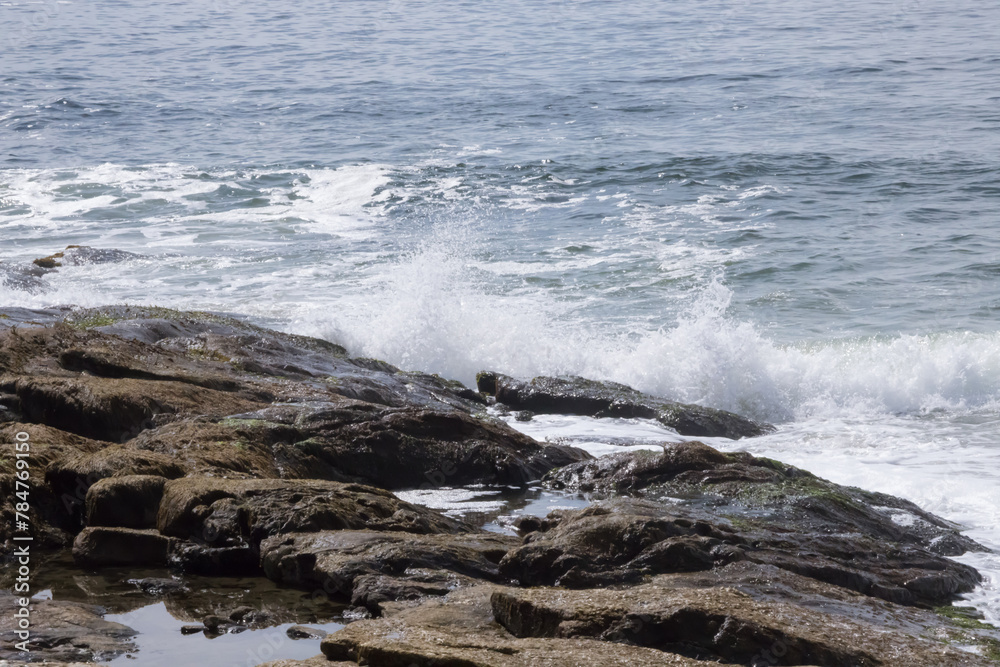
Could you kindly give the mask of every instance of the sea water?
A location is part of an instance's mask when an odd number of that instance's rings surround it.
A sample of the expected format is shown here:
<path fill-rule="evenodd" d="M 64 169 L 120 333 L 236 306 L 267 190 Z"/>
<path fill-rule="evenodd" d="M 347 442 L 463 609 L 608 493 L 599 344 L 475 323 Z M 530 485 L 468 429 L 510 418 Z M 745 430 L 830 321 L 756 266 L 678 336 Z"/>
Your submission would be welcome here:
<path fill-rule="evenodd" d="M 10 0 L 0 3 L 0 260 L 16 267 L 75 243 L 137 253 L 125 262 L 63 267 L 33 283 L 0 287 L 3 305 L 135 303 L 245 313 L 270 326 L 342 342 L 354 353 L 471 382 L 482 368 L 523 376 L 568 373 L 618 381 L 674 399 L 732 410 L 779 425 L 773 436 L 710 444 L 779 458 L 837 482 L 900 495 L 967 528 L 969 536 L 1000 550 L 1000 38 L 1000 4 L 955 1 L 618 3 L 579 0 L 491 2 L 360 1 L 276 3 Z M 601 453 L 621 439 L 676 439 L 649 423 L 538 417 L 516 425 L 538 438 L 568 438 Z M 995 622 L 1000 621 L 1000 558 L 993 553 L 962 556 L 987 576 L 985 587 L 968 597 Z"/>

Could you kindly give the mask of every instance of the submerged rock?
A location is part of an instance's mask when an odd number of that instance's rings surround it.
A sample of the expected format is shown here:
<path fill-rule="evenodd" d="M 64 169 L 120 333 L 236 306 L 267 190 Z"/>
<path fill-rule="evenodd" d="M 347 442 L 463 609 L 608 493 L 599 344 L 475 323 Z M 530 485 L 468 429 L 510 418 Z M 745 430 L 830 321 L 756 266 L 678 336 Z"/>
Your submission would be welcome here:
<path fill-rule="evenodd" d="M 46 269 L 53 269 L 63 266 L 70 266 L 94 264 L 120 263 L 133 260 L 145 258 L 146 256 L 116 249 L 103 249 L 77 245 L 69 245 L 64 250 L 45 257 L 33 260 L 33 265 Z"/>
<path fill-rule="evenodd" d="M 565 377 L 536 377 L 529 382 L 515 379 L 499 373 L 484 371 L 477 375 L 478 388 L 484 394 L 495 396 L 497 401 L 522 414 L 531 412 L 545 414 L 549 413 L 607 417 L 654 419 L 683 435 L 702 437 L 724 437 L 734 439 L 758 436 L 772 431 L 773 427 L 727 411 L 680 403 L 640 392 L 626 385 L 612 382 L 599 382 L 575 376 Z"/>

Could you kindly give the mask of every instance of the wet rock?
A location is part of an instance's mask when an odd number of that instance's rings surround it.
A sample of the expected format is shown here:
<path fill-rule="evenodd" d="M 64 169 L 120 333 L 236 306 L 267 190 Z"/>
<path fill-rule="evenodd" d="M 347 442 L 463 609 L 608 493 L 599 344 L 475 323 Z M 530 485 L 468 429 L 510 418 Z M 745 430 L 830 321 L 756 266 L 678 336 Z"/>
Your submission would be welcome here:
<path fill-rule="evenodd" d="M 706 437 L 724 437 L 734 439 L 758 436 L 773 430 L 771 425 L 763 424 L 727 411 L 680 403 L 643 393 L 625 385 L 611 382 L 599 382 L 579 377 L 537 377 L 528 382 L 493 372 L 484 371 L 477 375 L 477 384 L 482 393 L 495 396 L 497 401 L 513 409 L 543 414 L 550 413 L 609 417 L 654 419 L 683 435 Z"/>
<path fill-rule="evenodd" d="M 84 529 L 76 538 L 73 545 L 73 557 L 80 565 L 90 566 L 167 565 L 170 548 L 170 540 L 155 531 L 97 527 Z"/>
<path fill-rule="evenodd" d="M 46 269 L 52 269 L 64 266 L 70 266 L 94 264 L 120 263 L 141 258 L 145 256 L 116 249 L 101 249 L 88 246 L 69 245 L 62 251 L 56 252 L 49 256 L 33 260 L 33 265 Z"/>
<path fill-rule="evenodd" d="M 911 616 L 914 628 L 889 636 L 875 629 L 881 624 L 856 613 L 852 618 L 808 605 L 757 599 L 753 596 L 730 587 L 676 588 L 676 580 L 667 578 L 621 591 L 606 590 L 566 591 L 553 589 L 499 590 L 490 595 L 495 619 L 514 636 L 548 638 L 589 638 L 644 647 L 706 661 L 753 665 L 879 665 L 898 664 L 917 665 L 942 665 L 987 664 L 970 658 L 965 652 L 929 642 L 912 630 L 935 623 L 929 614 Z"/>
<path fill-rule="evenodd" d="M 187 593 L 189 589 L 182 581 L 176 579 L 168 578 L 147 577 L 140 579 L 131 579 L 127 582 L 134 585 L 147 595 L 158 597 Z"/>
<path fill-rule="evenodd" d="M 183 476 L 186 471 L 176 461 L 165 455 L 118 445 L 106 446 L 96 451 L 72 453 L 54 461 L 47 466 L 44 477 L 48 487 L 58 498 L 77 529 L 84 526 L 87 496 L 91 487 L 102 479 L 150 476 L 170 479 Z M 144 519 L 152 506 L 156 493 L 146 497 L 150 504 L 136 510 L 137 516 L 132 519 Z M 99 511 L 121 514 L 126 510 L 103 509 Z"/>
<path fill-rule="evenodd" d="M 344 397 L 391 407 L 414 406 L 468 410 L 483 403 L 482 397 L 459 383 L 428 374 L 404 372 L 385 362 L 361 358 L 350 359 L 343 347 L 327 341 L 265 329 L 236 316 L 201 312 L 183 312 L 162 308 L 119 306 L 80 310 L 67 318 L 73 325 L 124 338 L 156 345 L 161 350 L 222 362 L 237 371 L 279 378 L 316 379 L 325 382 L 327 390 Z"/>
<path fill-rule="evenodd" d="M 91 486 L 86 494 L 87 525 L 132 528 L 156 528 L 156 519 L 167 478 L 153 475 L 129 475 L 101 479 Z"/>
<path fill-rule="evenodd" d="M 645 452 L 620 453 L 568 466 L 550 474 L 545 480 L 554 487 L 588 492 L 637 494 L 650 498 L 682 498 L 689 508 L 701 507 L 704 515 L 710 517 L 730 517 L 739 525 L 759 523 L 783 530 L 834 535 L 849 532 L 888 542 L 915 545 L 936 555 L 956 556 L 971 551 L 982 551 L 986 548 L 961 534 L 957 525 L 924 511 L 911 502 L 888 495 L 835 484 L 801 469 L 744 452 L 724 453 L 699 442 L 665 444 L 663 453 Z"/>
<path fill-rule="evenodd" d="M 310 437 L 292 445 L 300 461 L 314 462 L 313 469 L 327 469 L 363 482 L 390 489 L 422 487 L 427 488 L 483 483 L 506 485 L 522 485 L 539 478 L 552 468 L 591 457 L 574 447 L 541 444 L 501 423 L 485 421 L 460 412 L 437 412 L 404 409 L 386 411 L 375 417 L 362 420 L 346 420 L 340 411 L 321 411 L 303 416 L 297 426 Z"/>
<path fill-rule="evenodd" d="M 962 635 L 941 628 L 935 613 L 914 609 L 885 609 L 885 603 L 792 575 L 787 600 L 777 601 L 767 568 L 749 571 L 741 564 L 710 575 L 686 574 L 657 577 L 635 588 L 572 590 L 547 588 L 515 589 L 486 585 L 458 590 L 442 598 L 431 598 L 378 619 L 357 621 L 323 639 L 321 648 L 328 659 L 380 665 L 546 665 L 572 667 L 580 665 L 695 665 L 742 664 L 760 667 L 767 665 L 906 665 L 929 667 L 992 664 L 988 659 L 948 645 Z"/>
<path fill-rule="evenodd" d="M 810 526 L 807 520 L 740 520 L 735 523 L 720 517 L 713 506 L 620 499 L 600 503 L 584 510 L 552 512 L 535 531 L 525 536 L 523 545 L 507 554 L 500 565 L 500 573 L 525 585 L 557 585 L 575 588 L 636 584 L 649 575 L 717 569 L 743 560 L 772 565 L 785 570 L 899 604 L 942 604 L 977 586 L 981 578 L 973 568 L 936 555 L 912 543 L 886 541 L 886 536 L 847 532 L 848 526 L 843 524 L 839 533 Z"/>
<path fill-rule="evenodd" d="M 36 309 L 17 307 L 0 307 L 0 329 L 45 327 L 56 325 L 72 312 L 72 308 L 68 306 L 57 306 L 53 307 Z M 0 284 L 4 284 L 3 282 L 9 274 L 4 272 L 9 270 L 9 266 L 0 261 Z M 14 286 L 7 283 L 8 288 Z"/>
<path fill-rule="evenodd" d="M 36 265 L 19 265 L 0 261 L 0 285 L 9 289 L 21 291 L 31 294 L 38 294 L 46 291 L 46 284 L 43 278 L 49 271 L 44 267 Z M 0 312 L 7 314 L 13 310 L 28 310 L 26 309 L 13 309 L 5 308 Z"/>
<path fill-rule="evenodd" d="M 364 608 L 372 616 L 382 615 L 384 603 L 417 600 L 430 596 L 442 596 L 462 586 L 469 586 L 475 584 L 475 579 L 451 573 L 408 569 L 404 576 L 380 575 L 363 575 L 355 579 L 351 594 L 351 605 L 357 608 Z"/>
<path fill-rule="evenodd" d="M 96 606 L 71 602 L 48 600 L 32 600 L 30 604 L 31 616 L 31 633 L 30 652 L 26 654 L 16 650 L 13 644 L 21 640 L 16 633 L 17 623 L 14 615 L 20 607 L 16 596 L 6 591 L 0 591 L 0 663 L 7 664 L 7 660 L 18 665 L 19 661 L 34 662 L 75 663 L 79 661 L 106 661 L 136 649 L 130 639 L 138 633 L 124 625 L 104 620 L 102 616 L 103 611 Z"/>
<path fill-rule="evenodd" d="M 385 599 L 371 594 L 376 591 L 388 591 L 384 580 L 373 580 L 364 577 L 383 575 L 397 577 L 392 584 L 396 591 L 406 588 L 405 578 L 410 580 L 410 590 L 420 594 L 432 594 L 442 588 L 439 582 L 427 581 L 424 571 L 455 575 L 453 586 L 469 580 L 498 581 L 498 562 L 517 541 L 512 537 L 491 533 L 470 533 L 455 535 L 419 535 L 395 532 L 380 532 L 343 530 L 335 532 L 299 533 L 269 538 L 261 544 L 262 565 L 267 576 L 277 582 L 318 592 L 339 600 L 350 600 L 357 594 L 358 600 L 375 607 Z"/>
<path fill-rule="evenodd" d="M 290 532 L 305 532 L 325 530 L 367 530 L 422 533 L 460 533 L 472 530 L 466 523 L 445 517 L 438 512 L 402 501 L 386 491 L 362 485 L 312 480 L 227 480 L 215 478 L 190 477 L 166 482 L 157 524 L 163 534 L 185 539 L 204 539 L 220 545 L 245 542 L 256 545 L 264 538 Z M 206 535 L 214 535 L 210 541 Z"/>
<path fill-rule="evenodd" d="M 185 625 L 180 628 L 180 632 L 185 635 L 196 634 L 202 632 L 206 629 L 203 625 Z"/>
<path fill-rule="evenodd" d="M 534 413 L 530 411 L 524 410 L 525 411 L 520 411 L 515 414 L 515 420 L 521 422 L 527 422 L 532 420 L 534 416 Z"/>
<path fill-rule="evenodd" d="M 321 639 L 329 635 L 326 631 L 316 628 L 312 628 L 299 625 L 289 627 L 286 633 L 288 637 L 294 640 L 309 639 Z"/>
<path fill-rule="evenodd" d="M 306 660 L 281 660 L 264 663 L 259 667 L 357 667 L 357 663 L 353 661 L 349 662 L 339 661 L 330 661 L 323 655 L 319 655 Z"/>
<path fill-rule="evenodd" d="M 205 412 L 207 407 L 222 414 L 231 414 L 246 410 L 257 404 L 246 398 L 174 381 L 159 382 L 150 380 L 97 378 L 82 375 L 71 379 L 43 378 L 24 378 L 17 380 L 14 390 L 21 404 L 23 420 L 42 424 L 97 440 L 124 442 L 178 414 L 196 414 Z"/>
<path fill-rule="evenodd" d="M 493 588 L 479 587 L 450 594 L 446 600 L 432 599 L 420 605 L 380 619 L 357 621 L 326 637 L 320 645 L 328 660 L 385 666 L 438 665 L 509 667 L 528 665 L 550 665 L 554 667 L 576 667 L 589 664 L 640 667 L 672 665 L 691 667 L 710 664 L 648 648 L 591 639 L 516 638 L 495 621 L 490 599 Z"/>
<path fill-rule="evenodd" d="M 14 418 L 86 437 L 90 441 L 124 443 L 117 453 L 140 451 L 169 458 L 175 467 L 207 475 L 253 477 L 305 477 L 376 484 L 387 489 L 476 483 L 519 484 L 534 480 L 554 467 L 587 458 L 585 453 L 570 447 L 540 444 L 499 422 L 481 419 L 469 412 L 479 407 L 460 385 L 429 375 L 405 373 L 384 363 L 346 358 L 342 348 L 323 341 L 268 331 L 235 319 L 208 314 L 121 307 L 74 312 L 64 325 L 41 329 L 0 331 L 0 367 L 5 373 L 0 395 Z M 48 478 L 56 493 L 80 497 L 96 479 L 89 463 L 67 457 L 50 469 Z M 124 474 L 166 474 L 146 466 L 135 466 Z"/>
<path fill-rule="evenodd" d="M 203 625 L 207 632 L 217 634 L 223 632 L 225 629 L 233 624 L 230 620 L 216 615 L 208 615 L 203 620 Z"/>

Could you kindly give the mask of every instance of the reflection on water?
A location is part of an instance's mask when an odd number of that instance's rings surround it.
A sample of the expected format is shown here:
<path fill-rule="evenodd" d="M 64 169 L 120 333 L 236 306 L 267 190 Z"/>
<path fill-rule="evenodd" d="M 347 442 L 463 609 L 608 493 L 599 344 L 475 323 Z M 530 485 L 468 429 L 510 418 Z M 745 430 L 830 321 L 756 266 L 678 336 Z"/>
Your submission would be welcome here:
<path fill-rule="evenodd" d="M 291 639 L 286 632 L 295 623 L 285 623 L 261 629 L 251 629 L 214 635 L 199 633 L 182 636 L 181 627 L 190 623 L 177 618 L 168 610 L 166 602 L 159 602 L 122 614 L 107 615 L 105 619 L 127 625 L 139 633 L 134 640 L 138 650 L 111 661 L 116 665 L 124 664 L 149 666 L 170 665 L 214 665 L 218 667 L 249 667 L 277 659 L 307 659 L 320 654 L 320 639 Z M 344 624 L 327 622 L 310 625 L 330 633 L 342 628 Z"/>

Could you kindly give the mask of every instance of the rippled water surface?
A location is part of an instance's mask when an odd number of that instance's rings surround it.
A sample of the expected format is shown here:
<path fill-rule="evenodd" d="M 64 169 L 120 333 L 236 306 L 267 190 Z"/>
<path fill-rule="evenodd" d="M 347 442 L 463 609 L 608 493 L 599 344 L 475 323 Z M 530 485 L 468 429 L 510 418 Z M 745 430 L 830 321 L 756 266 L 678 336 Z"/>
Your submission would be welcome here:
<path fill-rule="evenodd" d="M 728 408 L 780 424 L 779 433 L 754 441 L 718 444 L 782 458 L 837 481 L 900 494 L 965 525 L 982 542 L 1000 548 L 1000 289 L 1000 5 L 968 2 L 528 2 L 301 1 L 292 5 L 213 2 L 8 1 L 0 8 L 0 302 L 9 305 L 144 303 L 248 313 L 273 326 L 342 341 L 354 352 L 469 381 L 486 366 L 514 374 L 573 373 L 621 381 L 678 399 Z M 70 266 L 24 280 L 24 266 L 72 243 L 137 253 L 126 261 Z M 535 437 L 564 436 L 574 430 L 644 434 L 649 425 L 621 423 L 581 427 L 559 421 L 532 426 Z M 1000 560 L 989 554 L 973 562 L 993 579 L 975 599 L 996 620 L 1000 615 Z"/>

